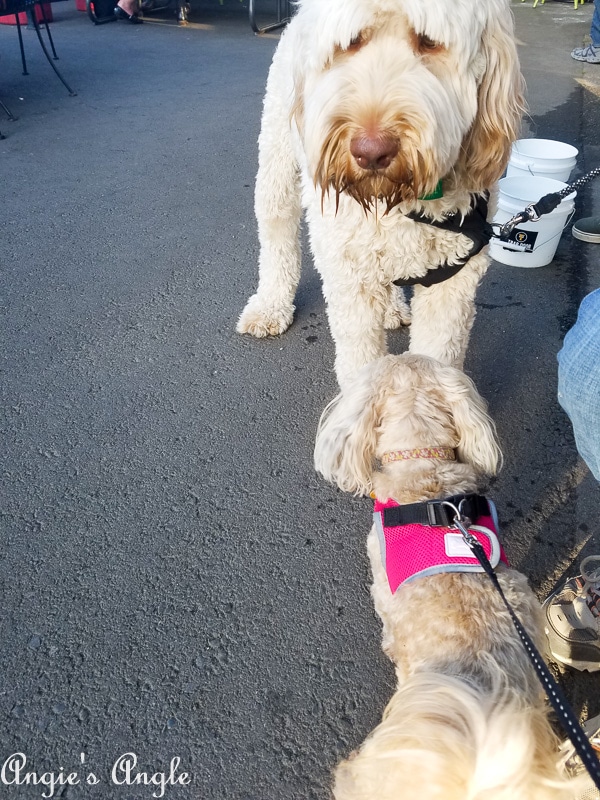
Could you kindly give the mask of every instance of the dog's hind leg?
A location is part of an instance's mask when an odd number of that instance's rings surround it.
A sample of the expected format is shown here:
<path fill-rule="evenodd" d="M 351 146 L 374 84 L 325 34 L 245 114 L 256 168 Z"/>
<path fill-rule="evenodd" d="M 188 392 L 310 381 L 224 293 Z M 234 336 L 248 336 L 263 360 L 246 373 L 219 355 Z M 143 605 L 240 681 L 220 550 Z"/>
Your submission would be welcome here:
<path fill-rule="evenodd" d="M 260 248 L 259 265 L 259 285 L 257 291 L 249 300 L 238 321 L 237 331 L 259 337 L 282 334 L 291 324 L 295 308 L 293 302 L 300 276 L 301 262 L 299 235 L 301 212 L 301 194 L 299 168 L 293 152 L 289 110 L 279 98 L 268 91 L 266 97 L 259 143 L 259 163 L 255 191 L 255 210 L 257 218 Z"/>
<path fill-rule="evenodd" d="M 459 273 L 446 281 L 427 288 L 416 285 L 412 302 L 412 318 L 409 351 L 434 358 L 445 364 L 462 369 L 475 313 L 475 296 L 477 287 L 489 264 L 489 259 L 486 252 L 473 257 Z"/>

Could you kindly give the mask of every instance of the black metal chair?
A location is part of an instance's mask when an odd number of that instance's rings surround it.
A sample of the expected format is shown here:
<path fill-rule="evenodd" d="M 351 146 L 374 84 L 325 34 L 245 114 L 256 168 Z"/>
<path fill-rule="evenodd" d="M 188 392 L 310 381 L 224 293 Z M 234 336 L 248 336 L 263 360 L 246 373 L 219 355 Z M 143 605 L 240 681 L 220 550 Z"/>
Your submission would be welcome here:
<path fill-rule="evenodd" d="M 68 84 L 54 63 L 58 58 L 46 16 L 43 0 L 0 0 L 0 15 L 6 16 L 14 14 L 15 16 L 24 76 L 28 74 L 19 13 L 26 12 L 36 32 L 41 47 L 50 65 L 71 96 L 75 96 L 76 92 Z M 53 54 L 51 58 L 41 33 L 40 27 L 37 19 L 36 6 L 40 8 L 41 16 Z M 3 103 L 2 106 L 10 118 L 15 118 Z"/>
<path fill-rule="evenodd" d="M 249 18 L 252 29 L 257 34 L 261 34 L 285 26 L 289 20 L 291 16 L 290 0 L 276 0 L 277 8 L 277 21 L 274 23 L 261 28 L 258 25 L 256 21 L 256 0 L 249 0 Z"/>

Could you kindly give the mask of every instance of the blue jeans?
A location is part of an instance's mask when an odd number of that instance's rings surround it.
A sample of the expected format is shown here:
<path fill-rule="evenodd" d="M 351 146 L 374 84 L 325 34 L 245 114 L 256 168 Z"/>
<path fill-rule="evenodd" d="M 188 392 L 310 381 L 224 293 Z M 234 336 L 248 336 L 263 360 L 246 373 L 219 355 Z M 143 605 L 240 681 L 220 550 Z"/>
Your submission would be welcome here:
<path fill-rule="evenodd" d="M 600 0 L 594 0 L 594 9 L 591 26 L 590 35 L 592 43 L 595 47 L 600 47 Z"/>
<path fill-rule="evenodd" d="M 580 306 L 576 323 L 565 336 L 562 349 L 558 354 L 558 401 L 570 417 L 573 427 L 577 449 L 596 479 L 600 481 L 600 288 L 585 297 Z"/>

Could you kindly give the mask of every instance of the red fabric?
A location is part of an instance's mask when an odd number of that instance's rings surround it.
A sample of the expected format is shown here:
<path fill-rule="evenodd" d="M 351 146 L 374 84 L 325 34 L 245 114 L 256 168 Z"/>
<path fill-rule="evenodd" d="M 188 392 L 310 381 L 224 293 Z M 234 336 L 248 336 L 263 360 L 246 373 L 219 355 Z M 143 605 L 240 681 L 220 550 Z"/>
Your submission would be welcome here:
<path fill-rule="evenodd" d="M 11 14 L 6 16 L 0 16 L 0 24 L 11 25 L 16 25 L 15 14 Z M 53 21 L 51 4 L 45 3 L 44 8 L 46 19 L 49 22 Z M 35 8 L 36 19 L 39 24 L 43 22 L 41 7 L 36 4 L 34 8 Z M 26 12 L 19 12 L 19 21 L 21 25 L 27 25 L 28 21 Z"/>

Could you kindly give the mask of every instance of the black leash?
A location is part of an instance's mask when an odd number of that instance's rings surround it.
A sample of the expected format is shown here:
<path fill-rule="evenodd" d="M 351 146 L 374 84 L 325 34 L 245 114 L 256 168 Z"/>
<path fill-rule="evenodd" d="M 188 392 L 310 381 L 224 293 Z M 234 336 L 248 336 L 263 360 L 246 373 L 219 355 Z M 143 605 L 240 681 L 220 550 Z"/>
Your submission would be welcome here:
<path fill-rule="evenodd" d="M 449 503 L 456 513 L 452 524 L 462 533 L 463 538 L 474 554 L 499 593 L 517 632 L 527 652 L 538 677 L 557 716 L 581 760 L 593 780 L 596 787 L 600 791 L 600 762 L 562 690 L 555 680 L 540 654 L 506 598 L 495 573 L 480 543 L 469 531 L 470 520 L 461 513 L 461 508 Z"/>
<path fill-rule="evenodd" d="M 538 202 L 529 204 L 525 209 L 514 216 L 504 224 L 494 223 L 493 228 L 498 230 L 493 230 L 493 235 L 503 241 L 508 241 L 510 235 L 516 226 L 520 224 L 532 221 L 537 221 L 540 217 L 553 211 L 560 203 L 563 199 L 575 191 L 600 174 L 600 168 L 596 168 L 561 190 L 557 192 L 550 193 L 544 196 Z"/>
<path fill-rule="evenodd" d="M 424 276 L 393 280 L 394 284 L 401 287 L 417 285 L 429 287 L 442 282 L 456 275 L 472 257 L 476 255 L 494 238 L 507 242 L 516 226 L 528 222 L 535 222 L 543 215 L 551 213 L 563 199 L 600 174 L 600 167 L 588 173 L 558 192 L 549 193 L 514 216 L 504 224 L 487 222 L 488 204 L 489 196 L 486 192 L 483 196 L 473 195 L 471 209 L 465 216 L 459 213 L 450 215 L 439 221 L 434 220 L 420 212 L 410 212 L 404 215 L 414 221 L 467 236 L 472 242 L 472 246 L 467 255 L 451 264 L 447 263 L 429 269 Z"/>

